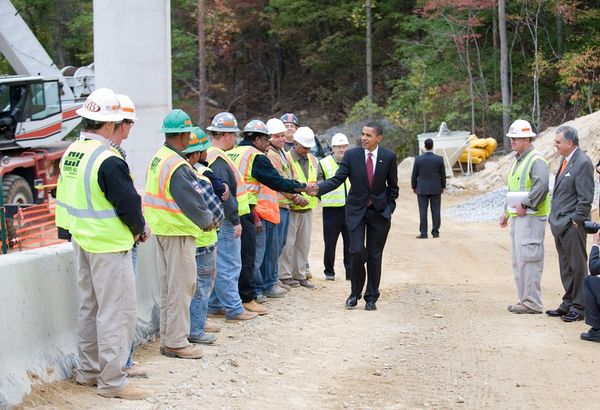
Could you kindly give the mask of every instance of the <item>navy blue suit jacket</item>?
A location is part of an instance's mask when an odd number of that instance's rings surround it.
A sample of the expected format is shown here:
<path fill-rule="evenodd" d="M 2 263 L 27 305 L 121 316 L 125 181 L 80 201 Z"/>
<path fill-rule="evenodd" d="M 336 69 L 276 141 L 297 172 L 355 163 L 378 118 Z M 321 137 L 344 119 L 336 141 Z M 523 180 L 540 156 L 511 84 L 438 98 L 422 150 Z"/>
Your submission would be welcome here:
<path fill-rule="evenodd" d="M 361 146 L 347 150 L 334 176 L 318 184 L 319 188 L 319 195 L 329 192 L 336 188 L 349 178 L 351 183 L 351 187 L 347 197 L 346 206 L 346 220 L 349 231 L 355 229 L 365 214 L 370 200 L 374 209 L 384 217 L 390 220 L 396 206 L 396 200 L 399 194 L 396 155 L 391 151 L 379 146 L 376 166 L 373 178 L 373 186 L 369 187 L 366 170 L 365 151 Z"/>

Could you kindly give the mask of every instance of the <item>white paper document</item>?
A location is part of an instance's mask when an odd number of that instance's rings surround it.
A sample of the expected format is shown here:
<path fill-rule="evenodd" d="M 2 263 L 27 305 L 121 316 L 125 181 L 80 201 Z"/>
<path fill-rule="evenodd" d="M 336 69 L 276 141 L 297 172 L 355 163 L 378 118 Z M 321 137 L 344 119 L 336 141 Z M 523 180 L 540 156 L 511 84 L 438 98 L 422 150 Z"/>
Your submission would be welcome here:
<path fill-rule="evenodd" d="M 516 207 L 524 201 L 528 196 L 528 192 L 524 191 L 524 192 L 518 191 L 520 192 L 507 192 L 507 211 L 517 213 Z M 533 214 L 537 211 L 527 208 L 526 211 L 527 214 Z"/>

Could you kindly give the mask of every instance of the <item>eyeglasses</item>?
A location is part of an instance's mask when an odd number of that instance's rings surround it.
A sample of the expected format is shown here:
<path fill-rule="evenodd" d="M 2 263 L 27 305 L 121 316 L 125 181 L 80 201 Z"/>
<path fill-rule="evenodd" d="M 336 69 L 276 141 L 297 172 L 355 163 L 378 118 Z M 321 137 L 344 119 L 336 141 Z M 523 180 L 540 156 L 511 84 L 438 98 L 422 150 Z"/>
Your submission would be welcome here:
<path fill-rule="evenodd" d="M 132 127 L 134 123 L 134 121 L 128 119 L 124 119 L 123 122 L 123 123 L 128 124 L 130 124 Z"/>

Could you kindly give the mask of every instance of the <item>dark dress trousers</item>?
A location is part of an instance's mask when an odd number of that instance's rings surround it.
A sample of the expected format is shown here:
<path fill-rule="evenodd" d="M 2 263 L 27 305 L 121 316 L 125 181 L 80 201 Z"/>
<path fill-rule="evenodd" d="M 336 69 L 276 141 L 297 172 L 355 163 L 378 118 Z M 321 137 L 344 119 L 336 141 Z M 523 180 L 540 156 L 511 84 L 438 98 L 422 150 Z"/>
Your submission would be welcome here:
<path fill-rule="evenodd" d="M 590 275 L 585 277 L 583 289 L 585 310 L 584 309 L 585 323 L 596 329 L 600 329 L 600 276 L 600 254 L 598 246 L 594 245 L 590 251 L 589 266 Z"/>
<path fill-rule="evenodd" d="M 420 224 L 419 228 L 421 236 L 426 236 L 428 230 L 427 211 L 429 206 L 431 207 L 432 223 L 432 235 L 438 236 L 441 223 L 440 210 L 441 212 L 441 195 L 446 186 L 446 177 L 444 161 L 442 157 L 431 152 L 426 152 L 416 157 L 412 171 L 411 182 L 412 189 L 416 192 L 418 201 L 420 220 Z"/>
<path fill-rule="evenodd" d="M 379 146 L 373 177 L 372 187 L 368 182 L 366 168 L 365 150 L 361 147 L 353 148 L 346 152 L 335 175 L 319 184 L 319 194 L 324 194 L 336 188 L 349 178 L 351 185 L 346 204 L 346 222 L 350 238 L 351 282 L 351 295 L 360 299 L 367 275 L 367 286 L 364 296 L 366 301 L 377 301 L 379 294 L 379 288 L 383 250 L 391 224 L 391 216 L 395 209 L 399 191 L 397 180 L 397 161 L 394 153 Z M 368 267 L 365 272 L 365 262 Z"/>

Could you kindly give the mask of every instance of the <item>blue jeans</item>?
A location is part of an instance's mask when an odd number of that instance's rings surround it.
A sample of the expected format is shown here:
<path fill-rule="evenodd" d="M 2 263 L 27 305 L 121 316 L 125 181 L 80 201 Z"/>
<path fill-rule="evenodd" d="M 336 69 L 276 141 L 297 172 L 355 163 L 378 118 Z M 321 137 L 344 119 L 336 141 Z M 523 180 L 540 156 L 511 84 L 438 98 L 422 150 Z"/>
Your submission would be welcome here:
<path fill-rule="evenodd" d="M 260 268 L 263 284 L 265 291 L 271 290 L 275 284 L 279 282 L 278 266 L 279 248 L 278 250 L 279 242 L 278 233 L 280 224 L 274 224 L 268 221 L 263 221 L 263 225 L 265 236 L 265 242 L 264 257 Z"/>
<path fill-rule="evenodd" d="M 133 268 L 134 275 L 137 276 L 137 266 L 138 248 L 139 244 L 138 246 L 134 246 L 131 251 Z M 131 347 L 130 354 L 125 365 L 124 369 L 130 368 L 133 364 L 132 355 L 134 351 L 135 341 L 135 333 L 134 335 L 134 340 Z"/>
<path fill-rule="evenodd" d="M 241 267 L 241 242 L 240 238 L 234 238 L 234 228 L 230 221 L 225 221 L 218 232 L 217 251 L 216 263 L 217 269 L 217 274 L 214 287 L 209 301 L 208 312 L 216 313 L 225 310 L 226 316 L 229 320 L 238 316 L 243 312 L 242 302 L 238 290 L 238 283 Z"/>
<path fill-rule="evenodd" d="M 277 225 L 278 250 L 278 256 L 280 256 L 286 243 L 287 235 L 288 231 L 289 223 L 290 210 L 285 208 L 280 208 L 280 224 Z"/>
<path fill-rule="evenodd" d="M 263 279 L 260 268 L 262 264 L 265 252 L 266 240 L 265 228 L 268 221 L 261 219 L 262 226 L 263 228 L 260 232 L 256 231 L 255 250 L 254 273 L 255 291 L 257 296 L 261 295 L 265 295 L 266 291 L 263 281 Z"/>
<path fill-rule="evenodd" d="M 214 246 L 207 248 L 197 248 L 196 255 L 197 274 L 196 283 L 196 289 L 190 305 L 190 336 L 199 338 L 203 336 L 206 322 L 208 305 L 212 289 L 215 282 L 216 272 Z"/>

